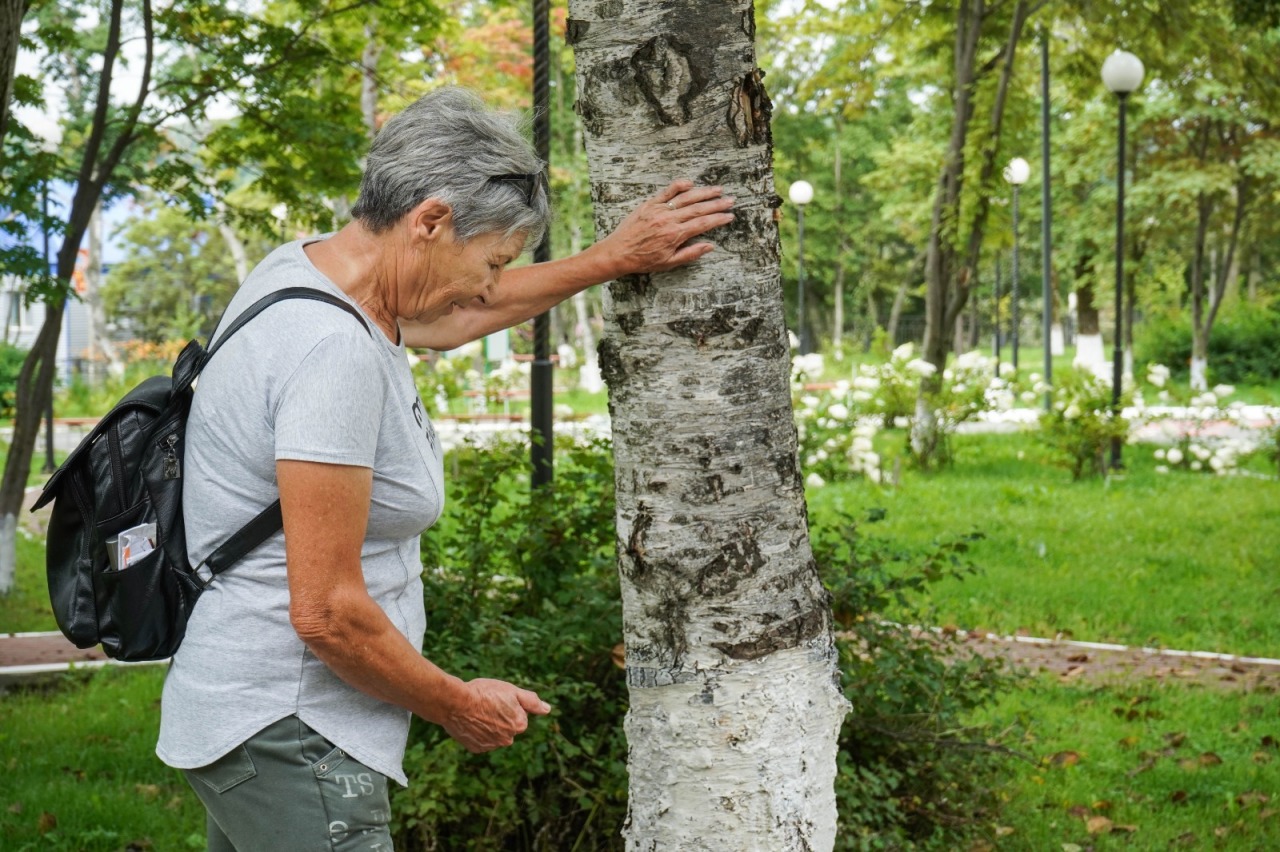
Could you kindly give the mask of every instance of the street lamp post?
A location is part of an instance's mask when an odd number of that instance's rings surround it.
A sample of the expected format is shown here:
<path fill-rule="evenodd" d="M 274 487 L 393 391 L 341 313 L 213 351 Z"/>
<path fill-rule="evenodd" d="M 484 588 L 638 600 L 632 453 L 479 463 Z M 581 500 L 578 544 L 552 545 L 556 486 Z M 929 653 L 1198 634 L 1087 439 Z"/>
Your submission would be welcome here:
<path fill-rule="evenodd" d="M 1024 158 L 1014 158 L 1004 170 L 1004 177 L 1013 186 L 1013 245 L 1010 293 L 1011 301 L 1011 332 L 1012 366 L 1016 372 L 1018 366 L 1020 313 L 1019 308 L 1019 190 L 1029 177 L 1031 167 Z"/>
<path fill-rule="evenodd" d="M 812 185 L 805 181 L 801 180 L 792 183 L 789 192 L 790 201 L 797 206 L 798 216 L 798 245 L 797 252 L 798 274 L 797 309 L 797 329 L 801 355 L 809 353 L 809 345 L 808 328 L 805 315 L 806 288 L 804 264 L 804 207 L 812 201 L 814 192 Z"/>
<path fill-rule="evenodd" d="M 995 367 L 995 377 L 1000 378 L 1001 345 L 1002 341 L 1000 311 L 1002 261 L 998 254 L 995 262 L 994 285 L 994 322 L 995 326 L 994 343 Z"/>
<path fill-rule="evenodd" d="M 1047 28 L 1042 25 L 1040 30 L 1041 44 L 1041 85 L 1042 205 L 1042 329 L 1044 380 L 1047 386 L 1044 401 L 1046 413 L 1052 410 L 1052 318 L 1053 310 L 1051 254 L 1051 222 L 1052 216 L 1051 193 L 1049 80 L 1049 38 Z"/>
<path fill-rule="evenodd" d="M 1118 97 L 1118 161 L 1117 184 L 1115 290 L 1115 326 L 1112 399 L 1112 416 L 1117 419 L 1120 414 L 1120 400 L 1123 370 L 1123 312 L 1124 204 L 1127 97 L 1141 85 L 1144 74 L 1144 64 L 1133 54 L 1117 49 L 1103 63 L 1101 74 L 1104 85 Z M 1122 467 L 1121 442 L 1119 436 L 1112 436 L 1110 467 L 1117 470 Z"/>

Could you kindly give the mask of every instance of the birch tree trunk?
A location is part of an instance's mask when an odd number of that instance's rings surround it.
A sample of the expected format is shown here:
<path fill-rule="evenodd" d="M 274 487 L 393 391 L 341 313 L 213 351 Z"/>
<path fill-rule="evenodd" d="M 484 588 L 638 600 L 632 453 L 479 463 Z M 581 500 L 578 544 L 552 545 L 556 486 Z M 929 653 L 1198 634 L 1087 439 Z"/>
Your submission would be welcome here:
<path fill-rule="evenodd" d="M 88 228 L 89 246 L 88 260 L 85 272 L 85 301 L 88 308 L 89 321 L 88 325 L 89 335 L 88 360 L 95 379 L 100 357 L 105 362 L 108 374 L 117 378 L 124 374 L 124 364 L 114 344 L 110 339 L 101 292 L 104 242 L 103 237 L 102 207 L 100 202 L 94 209 Z"/>
<path fill-rule="evenodd" d="M 605 333 L 600 348 L 600 366 L 609 386 L 616 470 L 618 548 L 630 706 L 626 721 L 631 795 L 624 833 L 627 850 L 830 851 L 837 830 L 834 790 L 838 730 L 848 705 L 839 689 L 829 601 L 812 558 L 790 401 L 788 348 L 784 323 L 769 125 L 771 107 L 755 63 L 753 6 L 750 1 L 571 0 L 567 34 L 576 54 L 580 114 L 584 124 L 598 232 L 608 232 L 635 204 L 678 176 L 723 187 L 737 199 L 735 223 L 712 234 L 718 250 L 688 269 L 617 280 L 605 292 Z"/>

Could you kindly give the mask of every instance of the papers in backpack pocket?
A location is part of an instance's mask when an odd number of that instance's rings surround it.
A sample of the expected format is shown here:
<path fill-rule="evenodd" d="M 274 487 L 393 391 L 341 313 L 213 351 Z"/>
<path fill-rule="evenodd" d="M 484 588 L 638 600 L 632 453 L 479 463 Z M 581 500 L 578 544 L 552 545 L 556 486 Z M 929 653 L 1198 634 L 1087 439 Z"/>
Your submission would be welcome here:
<path fill-rule="evenodd" d="M 154 549 L 155 545 L 157 528 L 155 522 L 137 526 L 121 532 L 117 537 L 114 548 L 115 561 L 112 567 L 116 570 L 122 570 L 137 562 Z M 111 544 L 108 539 L 108 551 L 112 550 Z"/>

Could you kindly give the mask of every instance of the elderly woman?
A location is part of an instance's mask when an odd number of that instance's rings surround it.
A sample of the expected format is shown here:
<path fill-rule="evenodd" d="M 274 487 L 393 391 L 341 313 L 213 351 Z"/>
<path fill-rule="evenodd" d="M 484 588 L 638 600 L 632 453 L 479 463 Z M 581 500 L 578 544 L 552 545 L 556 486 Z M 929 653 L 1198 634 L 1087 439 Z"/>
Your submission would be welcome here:
<path fill-rule="evenodd" d="M 513 125 L 458 89 L 427 95 L 387 123 L 373 143 L 352 222 L 334 235 L 285 244 L 259 264 L 231 303 L 220 329 L 259 298 L 280 288 L 306 286 L 345 299 L 368 319 L 368 329 L 334 305 L 308 300 L 283 301 L 244 326 L 203 372 L 188 425 L 184 500 L 188 547 L 194 565 L 278 496 L 281 502 L 284 536 L 276 535 L 221 575 L 200 598 L 165 683 L 158 756 L 184 771 L 207 810 L 210 850 L 390 850 L 387 779 L 405 782 L 402 763 L 411 713 L 440 726 L 473 753 L 509 745 L 534 716 L 551 710 L 534 692 L 496 679 L 462 680 L 436 667 L 421 651 L 425 620 L 418 537 L 440 516 L 445 498 L 441 452 L 408 368 L 405 347 L 449 349 L 533 317 L 588 286 L 628 273 L 666 270 L 697 259 L 713 247 L 688 240 L 733 219 L 722 191 L 679 180 L 636 209 L 613 234 L 574 258 L 504 271 L 547 227 L 549 211 L 541 163 Z"/>

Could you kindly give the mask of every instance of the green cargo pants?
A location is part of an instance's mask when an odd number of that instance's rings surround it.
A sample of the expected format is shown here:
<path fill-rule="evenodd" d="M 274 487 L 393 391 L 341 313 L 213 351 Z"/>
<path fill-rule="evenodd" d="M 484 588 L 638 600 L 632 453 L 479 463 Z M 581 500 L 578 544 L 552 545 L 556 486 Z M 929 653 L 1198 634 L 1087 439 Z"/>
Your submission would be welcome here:
<path fill-rule="evenodd" d="M 208 852 L 393 852 L 388 825 L 390 816 L 387 778 L 345 754 L 293 715 L 267 727 L 214 763 L 184 773 L 207 809 Z"/>

